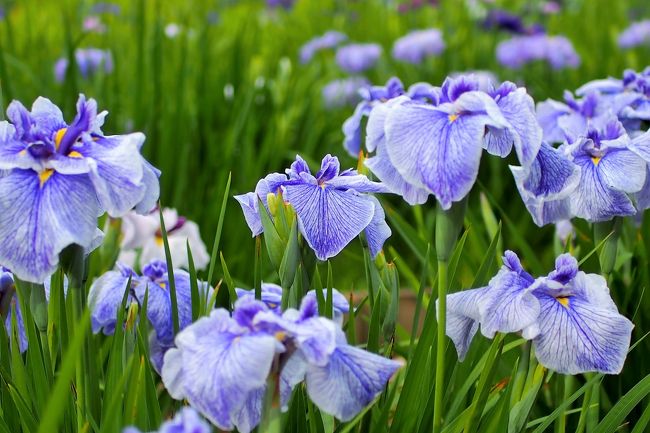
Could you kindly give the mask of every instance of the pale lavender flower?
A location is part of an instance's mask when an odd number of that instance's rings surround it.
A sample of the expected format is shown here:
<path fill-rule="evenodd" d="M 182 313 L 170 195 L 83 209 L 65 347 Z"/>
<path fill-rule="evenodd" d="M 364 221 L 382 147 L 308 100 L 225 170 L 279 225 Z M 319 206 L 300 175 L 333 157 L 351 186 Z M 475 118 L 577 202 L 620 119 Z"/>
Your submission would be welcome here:
<path fill-rule="evenodd" d="M 618 45 L 622 48 L 632 48 L 641 45 L 650 45 L 650 20 L 643 20 L 633 23 L 619 34 L 618 39 Z"/>
<path fill-rule="evenodd" d="M 371 86 L 368 80 L 362 77 L 351 77 L 345 79 L 335 80 L 330 82 L 323 87 L 322 91 L 322 95 L 325 107 L 330 109 L 356 105 L 361 100 L 360 89 Z"/>
<path fill-rule="evenodd" d="M 363 72 L 375 66 L 382 53 L 382 49 L 380 45 L 372 43 L 365 44 L 351 44 L 340 47 L 336 53 L 336 62 L 343 71 L 349 73 L 354 74 Z"/>
<path fill-rule="evenodd" d="M 437 29 L 415 30 L 397 40 L 396 40 L 393 46 L 392 54 L 395 59 L 401 61 L 414 64 L 420 64 L 425 58 L 439 55 L 445 49 L 445 44 L 443 40 L 441 31 Z"/>
<path fill-rule="evenodd" d="M 580 57 L 576 52 L 571 42 L 565 36 L 551 36 L 544 34 L 533 34 L 535 35 L 517 36 L 499 43 L 496 54 L 498 61 L 503 65 L 510 68 L 518 69 L 531 62 L 540 60 L 548 62 L 553 69 L 574 68 L 580 65 Z"/>
<path fill-rule="evenodd" d="M 327 49 L 334 48 L 347 39 L 346 35 L 338 31 L 330 30 L 320 36 L 314 38 L 305 43 L 300 49 L 300 55 L 299 53 L 300 62 L 304 64 L 309 62 L 318 52 Z"/>

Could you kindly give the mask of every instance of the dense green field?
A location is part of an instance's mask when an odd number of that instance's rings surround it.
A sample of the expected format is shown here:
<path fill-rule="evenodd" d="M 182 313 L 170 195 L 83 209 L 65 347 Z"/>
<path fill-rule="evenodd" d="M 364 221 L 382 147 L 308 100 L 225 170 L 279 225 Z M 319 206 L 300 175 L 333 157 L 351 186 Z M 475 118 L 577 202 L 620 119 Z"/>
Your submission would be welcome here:
<path fill-rule="evenodd" d="M 254 190 L 257 181 L 270 172 L 283 172 L 299 153 L 314 170 L 326 153 L 338 156 L 343 170 L 360 164 L 343 149 L 342 123 L 353 113 L 354 105 L 327 108 L 320 90 L 332 80 L 348 77 L 336 64 L 334 50 L 325 50 L 305 65 L 298 60 L 299 49 L 306 41 L 333 28 L 346 34 L 350 41 L 379 43 L 384 51 L 376 66 L 362 74 L 373 84 L 381 85 L 397 75 L 406 86 L 423 81 L 439 86 L 453 72 L 490 71 L 500 80 L 524 86 L 536 102 L 562 98 L 564 90 L 574 90 L 592 79 L 621 76 L 626 69 L 640 71 L 650 64 L 650 44 L 625 51 L 617 46 L 617 37 L 631 22 L 650 17 L 648 1 L 565 0 L 557 13 L 543 14 L 541 2 L 444 0 L 400 13 L 395 1 L 297 0 L 291 9 L 269 8 L 263 1 L 205 0 L 136 0 L 119 2 L 119 14 L 99 13 L 105 32 L 84 32 L 82 25 L 94 5 L 89 1 L 73 0 L 47 1 L 3 1 L 5 17 L 0 22 L 0 82 L 2 113 L 13 99 L 28 107 L 40 95 L 62 108 L 66 122 L 74 119 L 79 92 L 97 101 L 109 114 L 103 130 L 108 135 L 139 131 L 147 135 L 141 152 L 160 172 L 160 203 L 196 222 L 213 261 L 197 277 L 217 287 L 216 305 L 231 308 L 235 287 L 258 288 L 261 281 L 286 284 L 273 257 L 268 257 L 265 237 L 253 238 L 234 196 Z M 343 424 L 313 406 L 300 386 L 286 415 L 270 414 L 259 431 L 314 432 L 425 432 L 433 431 L 435 372 L 444 360 L 443 432 L 650 432 L 650 299 L 650 218 L 621 219 L 614 269 L 605 275 L 617 309 L 634 323 L 632 346 L 620 375 L 580 374 L 569 377 L 543 368 L 531 354 L 531 345 L 516 334 L 500 334 L 492 341 L 478 334 L 462 364 L 449 340 L 444 340 L 445 355 L 439 356 L 435 307 L 438 279 L 435 245 L 436 202 L 433 196 L 424 205 L 410 206 L 395 194 L 380 196 L 392 234 L 376 262 L 357 239 L 328 262 L 303 261 L 291 293 L 329 286 L 354 297 L 353 304 L 363 303 L 357 315 L 347 315 L 345 329 L 349 341 L 405 363 L 379 399 L 351 421 Z M 117 323 L 132 322 L 112 336 L 91 335 L 87 310 L 74 312 L 73 300 L 63 301 L 60 291 L 63 271 L 56 272 L 46 336 L 39 336 L 29 311 L 22 311 L 28 327 L 29 348 L 25 354 L 9 349 L 12 336 L 0 335 L 0 432 L 120 432 L 127 424 L 152 432 L 185 403 L 170 398 L 157 373 L 149 366 L 148 323 L 142 310 L 121 312 Z M 462 230 L 449 264 L 448 293 L 484 286 L 500 267 L 503 250 L 514 250 L 532 276 L 547 275 L 560 252 L 571 251 L 584 271 L 601 274 L 602 243 L 595 237 L 593 224 L 574 218 L 575 234 L 566 245 L 556 237 L 554 224 L 537 227 L 521 201 L 508 165 L 518 163 L 514 154 L 502 159 L 484 153 L 477 182 L 469 196 Z M 556 70 L 540 61 L 516 70 L 499 65 L 495 54 L 497 43 L 510 37 L 507 32 L 483 27 L 484 11 L 498 7 L 521 15 L 526 24 L 542 23 L 549 34 L 567 36 L 582 60 L 578 67 Z M 442 53 L 414 66 L 391 58 L 393 42 L 413 29 L 440 28 L 446 47 Z M 111 50 L 114 69 L 85 77 L 72 66 L 61 83 L 55 79 L 54 64 L 62 56 L 74 65 L 74 51 L 82 46 Z M 94 278 L 111 269 L 117 256 L 115 232 L 109 230 L 105 243 L 90 256 L 90 272 L 82 300 Z M 27 284 L 19 290 L 23 309 L 29 305 Z M 194 318 L 210 309 L 195 307 Z M 133 327 L 136 313 L 143 318 Z M 218 251 L 212 249 L 216 234 Z"/>

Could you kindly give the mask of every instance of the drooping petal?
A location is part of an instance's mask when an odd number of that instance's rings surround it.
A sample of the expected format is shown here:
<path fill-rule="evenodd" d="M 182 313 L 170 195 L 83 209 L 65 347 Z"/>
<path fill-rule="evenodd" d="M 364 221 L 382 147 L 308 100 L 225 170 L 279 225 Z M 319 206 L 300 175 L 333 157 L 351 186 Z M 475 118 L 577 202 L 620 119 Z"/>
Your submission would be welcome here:
<path fill-rule="evenodd" d="M 235 427 L 232 421 L 246 403 L 250 392 L 264 386 L 269 373 L 276 349 L 276 340 L 272 335 L 258 334 L 251 334 L 235 322 L 224 309 L 214 310 L 210 316 L 202 318 L 178 334 L 175 341 L 178 349 L 170 349 L 165 356 L 162 375 L 163 382 L 175 399 L 184 398 L 219 428 L 225 430 L 231 430 Z"/>
<path fill-rule="evenodd" d="M 146 188 L 143 182 L 144 172 L 143 161 L 139 154 L 139 148 L 144 140 L 144 135 L 140 133 L 134 133 L 129 135 L 108 137 L 97 141 L 92 145 L 86 145 L 81 152 L 89 162 L 91 167 L 90 177 L 97 192 L 98 197 L 103 208 L 113 217 L 120 217 L 133 208 L 143 200 Z M 113 141 L 110 146 L 103 144 L 105 140 Z"/>
<path fill-rule="evenodd" d="M 574 215 L 585 219 L 591 222 L 605 221 L 617 216 L 625 216 L 632 215 L 636 213 L 635 209 L 627 195 L 623 192 L 613 189 L 607 184 L 600 168 L 590 157 L 586 156 L 575 157 L 574 162 L 581 167 L 581 178 L 577 188 L 571 198 L 571 210 Z"/>
<path fill-rule="evenodd" d="M 0 179 L 0 238 L 4 240 L 0 245 L 0 262 L 11 269 L 21 279 L 32 282 L 41 283 L 55 271 L 59 260 L 59 253 L 67 246 L 73 244 L 87 247 L 95 240 L 96 230 L 96 220 L 101 211 L 93 187 L 86 175 L 62 175 L 52 171 L 46 171 L 40 174 L 32 170 L 15 169 Z"/>
<path fill-rule="evenodd" d="M 280 401 L 282 411 L 287 411 L 289 407 L 289 403 L 294 387 L 304 380 L 307 369 L 307 362 L 300 351 L 296 351 L 289 358 L 283 366 L 280 376 Z"/>
<path fill-rule="evenodd" d="M 618 374 L 621 370 L 629 347 L 633 324 L 626 318 L 619 314 L 609 295 L 603 278 L 594 279 L 580 271 L 572 284 L 576 287 L 562 290 L 561 296 L 554 296 L 553 290 L 537 290 L 536 294 L 540 301 L 539 334 L 533 341 L 536 355 L 542 365 L 557 372 L 567 374 L 576 374 L 594 371 L 609 374 Z"/>
<path fill-rule="evenodd" d="M 368 197 L 362 196 L 353 191 L 342 191 L 324 184 L 323 186 L 307 184 L 298 184 L 296 185 L 287 185 L 285 197 L 295 210 L 299 220 L 301 232 L 319 260 L 325 260 L 338 254 L 343 248 L 366 228 L 371 221 L 374 213 L 374 204 Z"/>
<path fill-rule="evenodd" d="M 320 367 L 309 364 L 305 378 L 308 394 L 312 401 L 324 412 L 332 415 L 344 422 L 350 420 L 383 391 L 388 381 L 402 364 L 397 362 L 349 345 L 341 345 L 335 350 L 326 366 Z"/>
<path fill-rule="evenodd" d="M 646 174 L 646 162 L 636 154 L 627 149 L 610 149 L 599 161 L 598 166 L 604 182 L 612 188 L 629 193 L 635 193 L 641 190 L 645 182 Z"/>
<path fill-rule="evenodd" d="M 137 213 L 145 215 L 154 209 L 160 196 L 160 187 L 159 178 L 162 172 L 156 168 L 143 158 L 140 156 L 143 166 L 143 173 L 142 184 L 144 187 L 144 192 L 142 200 L 136 204 L 135 209 Z"/>
<path fill-rule="evenodd" d="M 0 170 L 9 170 L 14 168 L 33 169 L 39 169 L 41 165 L 40 161 L 33 157 L 27 150 L 27 145 L 16 138 L 16 129 L 13 125 L 6 121 L 0 121 Z"/>
<path fill-rule="evenodd" d="M 567 198 L 576 188 L 580 179 L 580 168 L 564 156 L 561 152 L 547 144 L 543 143 L 535 160 L 529 168 L 510 166 L 518 189 L 523 200 L 535 223 L 540 226 L 560 220 L 570 218 L 570 205 Z"/>
<path fill-rule="evenodd" d="M 559 126 L 558 122 L 561 117 L 568 115 L 571 111 L 567 105 L 550 99 L 545 101 L 538 103 L 536 108 L 538 121 L 543 131 L 543 137 L 546 142 L 553 143 L 561 143 L 566 139 L 563 129 Z"/>
<path fill-rule="evenodd" d="M 487 109 L 475 112 L 449 112 L 442 108 L 413 103 L 394 106 L 388 117 L 386 123 L 386 147 L 391 161 L 406 182 L 420 188 L 426 188 L 434 194 L 444 209 L 448 209 L 452 202 L 461 200 L 468 194 L 477 177 L 483 142 L 485 127 L 491 123 L 491 116 L 485 114 Z M 482 101 L 486 107 L 490 104 L 495 105 L 488 110 L 498 110 L 493 100 L 487 101 L 472 100 L 479 92 L 463 93 L 457 102 L 463 100 L 463 105 L 476 110 Z"/>
<path fill-rule="evenodd" d="M 372 219 L 370 223 L 365 230 L 366 240 L 372 257 L 375 258 L 381 251 L 386 240 L 391 236 L 392 232 L 385 220 L 385 214 L 380 202 L 376 197 L 369 196 L 370 200 L 374 203 L 375 207 Z"/>
<path fill-rule="evenodd" d="M 478 300 L 485 295 L 487 288 L 467 290 L 447 295 L 446 334 L 451 338 L 455 346 L 459 360 L 464 360 L 472 340 L 478 329 L 480 316 L 478 308 Z"/>
<path fill-rule="evenodd" d="M 233 415 L 232 422 L 240 433 L 249 433 L 260 423 L 262 415 L 266 386 L 254 390 L 249 393 L 245 400 L 245 402 L 241 409 Z"/>
<path fill-rule="evenodd" d="M 498 106 L 506 120 L 510 123 L 511 127 L 495 131 L 503 131 L 502 133 L 492 137 L 494 129 L 490 129 L 486 141 L 493 146 L 497 146 L 500 149 L 506 149 L 510 146 L 514 145 L 520 164 L 524 166 L 529 166 L 534 160 L 540 148 L 542 140 L 542 130 L 535 116 L 535 109 L 533 101 L 524 88 L 518 88 L 497 101 Z M 503 156 L 502 151 L 496 155 Z M 486 148 L 490 153 L 490 145 Z"/>
<path fill-rule="evenodd" d="M 257 236 L 263 232 L 263 228 L 260 216 L 258 212 L 258 197 L 253 191 L 248 193 L 234 196 L 240 205 L 246 222 L 250 229 L 253 237 Z"/>
<path fill-rule="evenodd" d="M 361 149 L 362 130 L 361 125 L 362 119 L 370 113 L 372 109 L 372 107 L 369 102 L 363 101 L 357 105 L 352 116 L 347 119 L 343 124 L 342 129 L 345 138 L 343 143 L 344 147 L 352 157 L 357 157 Z"/>

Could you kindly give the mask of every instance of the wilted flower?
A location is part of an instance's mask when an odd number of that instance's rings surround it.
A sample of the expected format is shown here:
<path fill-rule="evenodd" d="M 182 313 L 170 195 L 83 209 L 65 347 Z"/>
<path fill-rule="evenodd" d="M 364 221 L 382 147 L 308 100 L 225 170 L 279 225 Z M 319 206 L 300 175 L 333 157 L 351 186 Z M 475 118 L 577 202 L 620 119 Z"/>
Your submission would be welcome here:
<path fill-rule="evenodd" d="M 151 433 L 211 433 L 212 431 L 210 425 L 197 414 L 195 410 L 190 407 L 184 407 L 175 415 L 173 419 L 163 422 L 159 429 L 154 432 L 148 432 Z M 123 430 L 123 433 L 142 433 L 140 430 L 134 427 L 129 427 Z"/>
<path fill-rule="evenodd" d="M 141 215 L 131 211 L 122 217 L 122 233 L 120 254 L 117 260 L 132 267 L 137 263 L 140 268 L 155 259 L 165 260 L 166 258 L 158 208 L 147 214 Z M 162 212 L 171 256 L 171 260 L 175 267 L 189 269 L 187 245 L 189 243 L 195 268 L 200 270 L 205 268 L 210 263 L 210 257 L 200 235 L 199 227 L 196 223 L 179 215 L 175 209 L 164 208 Z"/>
<path fill-rule="evenodd" d="M 107 112 L 98 113 L 95 99 L 86 100 L 82 94 L 77 103 L 77 115 L 71 124 L 65 124 L 61 111 L 49 100 L 41 97 L 35 101 L 30 112 L 18 101 L 13 101 L 6 110 L 10 122 L 0 122 L 0 169 L 6 172 L 0 179 L 0 235 L 3 241 L 0 247 L 0 262 L 9 267 L 20 279 L 38 283 L 43 282 L 55 271 L 59 261 L 59 254 L 67 245 L 76 244 L 90 251 L 98 245 L 97 217 L 105 212 L 114 217 L 123 215 L 134 207 L 140 212 L 150 211 L 159 196 L 158 171 L 141 156 L 140 150 L 145 138 L 141 133 L 111 136 L 104 136 L 101 130 Z"/>
<path fill-rule="evenodd" d="M 580 64 L 580 58 L 576 52 L 571 42 L 565 36 L 550 36 L 542 33 L 524 36 L 516 36 L 508 40 L 503 41 L 498 44 L 496 55 L 499 63 L 509 68 L 518 69 L 528 63 L 539 60 L 548 62 L 553 69 L 574 68 Z"/>
<path fill-rule="evenodd" d="M 439 55 L 445 49 L 445 44 L 442 38 L 442 33 L 437 29 L 427 29 L 414 31 L 396 40 L 393 46 L 392 54 L 394 59 L 414 64 L 419 64 L 427 57 Z"/>
<path fill-rule="evenodd" d="M 618 45 L 622 48 L 632 48 L 641 45 L 650 45 L 650 20 L 643 20 L 633 23 L 619 34 L 618 39 Z"/>
<path fill-rule="evenodd" d="M 524 167 L 532 164 L 541 144 L 541 130 L 535 118 L 533 101 L 524 88 L 518 88 L 512 83 L 506 82 L 486 93 L 480 90 L 478 80 L 470 75 L 456 78 L 448 78 L 440 88 L 429 86 L 422 99 L 411 98 L 402 96 L 376 106 L 370 114 L 367 127 L 366 149 L 376 155 L 366 160 L 366 164 L 380 180 L 394 192 L 401 195 L 411 204 L 425 202 L 429 194 L 434 194 L 444 209 L 449 209 L 452 203 L 462 200 L 470 191 L 476 179 L 483 149 L 494 155 L 505 157 L 515 148 L 518 157 Z"/>
<path fill-rule="evenodd" d="M 313 176 L 304 160 L 299 155 L 285 175 L 277 173 L 271 174 L 259 181 L 254 192 L 235 196 L 242 208 L 246 221 L 255 237 L 263 231 L 259 213 L 269 209 L 259 209 L 259 200 L 267 207 L 267 194 L 281 191 L 283 199 L 292 206 L 296 213 L 302 235 L 320 260 L 325 260 L 336 255 L 353 239 L 364 231 L 372 257 L 377 255 L 391 232 L 384 220 L 384 213 L 378 200 L 364 193 L 380 193 L 388 191 L 382 184 L 370 181 L 367 177 L 351 169 L 340 171 L 339 159 L 328 154 L 323 158 L 320 170 Z"/>
<path fill-rule="evenodd" d="M 557 257 L 554 270 L 546 276 L 535 279 L 525 271 L 515 253 L 507 251 L 500 271 L 489 283 L 487 287 L 459 292 L 447 296 L 447 333 L 454 342 L 459 358 L 463 359 L 479 326 L 483 335 L 492 339 L 497 332 L 505 333 L 518 332 L 527 340 L 532 340 L 536 356 L 543 366 L 563 374 L 577 374 L 591 371 L 617 375 L 622 369 L 630 343 L 633 324 L 619 313 L 609 294 L 606 280 L 599 275 L 579 272 L 577 260 L 568 254 Z"/>
<path fill-rule="evenodd" d="M 351 77 L 346 79 L 334 80 L 323 87 L 322 91 L 322 95 L 325 107 L 330 108 L 338 108 L 349 105 L 355 105 L 361 100 L 361 96 L 359 92 L 362 88 L 368 87 L 370 84 L 364 77 Z"/>
<path fill-rule="evenodd" d="M 299 310 L 289 309 L 282 314 L 270 310 L 264 302 L 245 296 L 236 302 L 232 315 L 225 309 L 217 309 L 208 317 L 201 318 L 178 335 L 176 339 L 177 348 L 169 350 L 165 356 L 162 376 L 164 384 L 172 397 L 186 400 L 223 431 L 237 429 L 243 433 L 249 433 L 260 421 L 267 380 L 270 375 L 279 376 L 281 405 L 285 411 L 293 388 L 304 380 L 308 396 L 323 412 L 331 414 L 343 421 L 351 419 L 382 392 L 390 378 L 400 366 L 399 363 L 348 345 L 340 326 L 328 319 L 318 316 L 316 297 L 305 297 Z"/>
<path fill-rule="evenodd" d="M 305 43 L 300 49 L 300 62 L 304 64 L 309 62 L 315 55 L 319 51 L 331 48 L 334 48 L 347 39 L 346 35 L 338 31 L 330 30 L 320 36 L 314 38 Z"/>
<path fill-rule="evenodd" d="M 353 74 L 364 72 L 364 71 L 373 67 L 379 59 L 382 53 L 382 48 L 378 44 L 370 43 L 365 44 L 351 44 L 340 47 L 336 53 L 336 61 L 340 68 L 345 72 Z"/>
<path fill-rule="evenodd" d="M 95 48 L 90 48 L 84 49 L 80 48 L 75 51 L 75 59 L 80 73 L 83 78 L 89 78 L 101 69 L 106 74 L 113 72 L 113 61 L 111 52 L 108 50 L 103 50 Z M 54 71 L 56 81 L 60 83 L 64 81 L 69 63 L 67 57 L 61 57 L 55 62 Z"/>

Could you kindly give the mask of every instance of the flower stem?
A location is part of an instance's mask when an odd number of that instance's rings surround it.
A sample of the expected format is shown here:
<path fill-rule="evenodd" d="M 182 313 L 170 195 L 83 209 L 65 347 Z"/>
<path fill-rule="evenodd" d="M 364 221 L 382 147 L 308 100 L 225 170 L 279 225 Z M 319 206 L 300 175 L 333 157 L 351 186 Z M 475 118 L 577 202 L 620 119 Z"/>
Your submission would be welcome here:
<path fill-rule="evenodd" d="M 445 260 L 438 260 L 438 319 L 437 338 L 436 361 L 436 369 L 434 401 L 434 433 L 440 432 L 442 428 L 442 417 L 444 392 L 445 364 L 446 335 L 446 302 L 447 282 L 448 262 Z"/>

